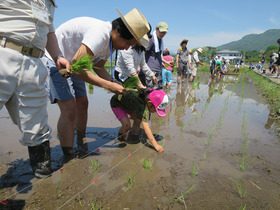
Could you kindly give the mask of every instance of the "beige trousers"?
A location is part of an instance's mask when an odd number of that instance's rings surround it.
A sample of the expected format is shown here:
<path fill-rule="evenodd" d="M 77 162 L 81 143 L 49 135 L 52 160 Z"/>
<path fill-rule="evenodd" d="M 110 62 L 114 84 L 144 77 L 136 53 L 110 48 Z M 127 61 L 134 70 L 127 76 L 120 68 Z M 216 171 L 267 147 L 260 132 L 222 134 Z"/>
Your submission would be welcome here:
<path fill-rule="evenodd" d="M 0 56 L 1 60 L 0 65 L 0 111 L 5 105 L 13 121 L 19 128 L 23 135 L 20 140 L 21 144 L 28 146 L 34 146 L 40 144 L 45 141 L 50 140 L 51 136 L 51 129 L 47 123 L 48 117 L 46 107 L 47 107 L 48 97 L 45 87 L 45 82 L 47 75 L 47 71 L 40 59 L 23 55 L 17 51 L 6 48 L 0 47 Z"/>

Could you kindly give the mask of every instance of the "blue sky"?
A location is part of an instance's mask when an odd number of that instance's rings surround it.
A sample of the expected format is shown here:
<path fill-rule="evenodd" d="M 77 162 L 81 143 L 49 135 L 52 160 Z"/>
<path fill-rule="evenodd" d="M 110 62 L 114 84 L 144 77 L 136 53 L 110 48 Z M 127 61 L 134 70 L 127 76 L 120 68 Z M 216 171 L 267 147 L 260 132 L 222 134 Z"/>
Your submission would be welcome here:
<path fill-rule="evenodd" d="M 170 1 L 162 0 L 140 0 L 136 1 L 132 0 L 69 0 L 65 1 L 59 0 L 55 0 L 59 8 L 56 8 L 54 24 L 56 28 L 61 24 L 72 18 L 83 16 L 87 16 L 97 18 L 101 20 L 108 21 L 118 18 L 118 14 L 115 8 L 118 8 L 124 15 L 132 9 L 137 8 L 146 18 L 151 24 L 154 30 L 158 22 L 163 21 L 169 24 L 169 30 L 167 34 L 164 38 L 165 46 L 172 51 L 176 51 L 179 47 L 179 43 L 185 38 L 189 40 L 188 47 L 190 49 L 198 47 L 210 46 L 215 47 L 233 41 L 239 40 L 245 35 L 253 33 L 261 33 L 269 29 L 280 29 L 280 0 L 267 1 L 261 0 L 234 0 L 230 1 L 224 0 L 200 0 L 196 1 L 192 0 L 174 0 Z"/>

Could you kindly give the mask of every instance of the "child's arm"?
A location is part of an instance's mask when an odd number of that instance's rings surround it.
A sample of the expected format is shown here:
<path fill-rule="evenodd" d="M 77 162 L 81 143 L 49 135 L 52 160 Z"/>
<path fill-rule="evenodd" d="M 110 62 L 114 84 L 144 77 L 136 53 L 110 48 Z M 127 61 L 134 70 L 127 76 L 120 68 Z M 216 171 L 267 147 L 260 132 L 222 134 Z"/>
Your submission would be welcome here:
<path fill-rule="evenodd" d="M 160 145 L 159 145 L 155 139 L 151 130 L 148 122 L 144 122 L 142 121 L 143 128 L 148 138 L 151 142 L 154 148 L 159 152 L 163 152 L 164 150 L 164 148 Z"/>

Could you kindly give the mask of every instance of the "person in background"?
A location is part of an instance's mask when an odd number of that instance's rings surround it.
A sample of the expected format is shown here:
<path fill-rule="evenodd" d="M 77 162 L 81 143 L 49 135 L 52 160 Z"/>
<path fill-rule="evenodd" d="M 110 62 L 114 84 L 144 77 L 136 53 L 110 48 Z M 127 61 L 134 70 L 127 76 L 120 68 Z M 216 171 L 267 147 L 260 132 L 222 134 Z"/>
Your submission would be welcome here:
<path fill-rule="evenodd" d="M 73 63 L 86 55 L 91 55 L 93 64 L 93 68 L 97 75 L 94 75 L 90 70 L 79 74 L 73 74 L 70 79 L 72 84 L 70 86 L 60 74 L 54 64 L 54 60 L 49 56 L 45 58 L 45 64 L 48 68 L 50 72 L 50 95 L 51 103 L 58 103 L 61 113 L 57 125 L 58 134 L 65 161 L 72 159 L 74 155 L 73 145 L 76 129 L 77 137 L 77 145 L 78 153 L 84 155 L 88 149 L 85 137 L 87 120 L 88 100 L 84 81 L 97 86 L 105 88 L 114 93 L 124 94 L 125 90 L 123 86 L 117 83 L 111 82 L 111 77 L 104 67 L 107 60 L 113 53 L 117 49 L 123 50 L 139 43 L 144 46 L 148 46 L 148 38 L 146 34 L 150 29 L 147 21 L 143 15 L 136 9 L 132 10 L 124 16 L 117 10 L 120 17 L 110 22 L 105 22 L 94 18 L 86 17 L 81 17 L 70 20 L 63 24 L 55 31 L 58 38 L 59 45 L 62 49 L 62 53 L 61 57 L 65 57 Z"/>
<path fill-rule="evenodd" d="M 188 50 L 189 52 L 188 59 L 190 63 L 189 67 L 188 65 L 187 76 L 186 74 L 188 80 L 189 76 L 190 77 L 192 69 L 191 71 L 191 64 L 193 52 L 192 50 Z"/>
<path fill-rule="evenodd" d="M 176 61 L 177 69 L 177 83 L 179 84 L 181 80 L 181 76 L 182 78 L 182 82 L 186 81 L 185 80 L 186 74 L 188 73 L 188 69 L 191 69 L 191 63 L 189 59 L 189 53 L 187 47 L 188 40 L 185 39 L 181 41 L 180 46 L 181 46 L 177 51 Z"/>
<path fill-rule="evenodd" d="M 267 73 L 267 76 L 277 76 L 276 69 L 274 64 L 277 60 L 278 56 L 277 58 L 278 55 L 277 54 L 272 52 L 270 55 L 269 71 L 269 73 Z M 276 75 L 273 75 L 274 74 Z"/>
<path fill-rule="evenodd" d="M 134 45 L 136 46 L 132 46 L 127 50 L 122 50 L 118 51 L 118 55 L 117 60 L 116 67 L 114 75 L 116 79 L 122 83 L 123 81 L 129 77 L 135 76 L 138 77 L 138 71 L 139 67 L 140 67 L 145 75 L 145 77 L 150 77 L 153 82 L 153 84 L 157 85 L 157 78 L 155 77 L 155 73 L 149 68 L 145 61 L 145 57 L 144 52 L 145 48 L 142 46 L 138 44 Z M 146 88 L 139 79 L 139 84 L 138 84 L 140 88 Z M 121 74 L 121 79 L 120 77 Z"/>
<path fill-rule="evenodd" d="M 277 42 L 279 46 L 278 54 L 278 58 L 277 59 L 272 65 L 272 69 L 274 69 L 276 73 L 275 77 L 280 78 L 279 66 L 280 64 L 280 39 L 278 39 Z"/>
<path fill-rule="evenodd" d="M 222 62 L 222 59 L 220 55 L 218 55 L 217 60 L 218 61 Z"/>
<path fill-rule="evenodd" d="M 170 89 L 172 81 L 172 72 L 174 69 L 174 63 L 172 55 L 171 57 L 169 51 L 167 48 L 163 51 L 163 60 L 165 60 L 172 64 L 171 65 L 165 64 L 163 63 L 162 75 L 163 85 L 163 86 L 165 90 L 167 86 Z"/>
<path fill-rule="evenodd" d="M 214 59 L 214 55 L 211 55 L 210 66 L 210 75 L 213 80 L 215 76 L 216 78 L 217 73 L 216 68 L 216 60 Z"/>
<path fill-rule="evenodd" d="M 138 91 L 127 91 L 119 100 L 119 96 L 116 94 L 112 97 L 110 102 L 112 110 L 117 118 L 121 123 L 122 126 L 119 131 L 118 135 L 120 141 L 124 141 L 123 136 L 126 133 L 131 129 L 131 125 L 130 121 L 129 116 L 133 119 L 132 134 L 132 139 L 137 142 L 139 142 L 139 138 L 140 126 L 141 123 L 148 139 L 149 139 L 156 151 L 163 152 L 164 150 L 162 146 L 158 144 L 153 134 L 149 125 L 149 112 L 152 113 L 156 112 L 159 117 L 165 117 L 165 108 L 169 105 L 169 101 L 168 97 L 164 91 L 158 90 L 151 90 L 153 89 L 146 90 L 142 90 L 134 89 Z"/>
<path fill-rule="evenodd" d="M 256 70 L 262 72 L 262 67 L 261 62 L 260 60 L 256 66 Z"/>
<path fill-rule="evenodd" d="M 202 48 L 199 48 L 194 52 L 191 63 L 192 73 L 189 81 L 192 82 L 193 82 L 196 76 L 198 67 L 200 65 L 204 66 L 204 64 L 200 61 L 198 57 L 202 52 L 203 51 Z"/>
<path fill-rule="evenodd" d="M 150 88 L 152 87 L 157 88 L 162 88 L 162 62 L 166 63 L 166 64 L 170 65 L 170 63 L 164 60 L 162 60 L 162 53 L 164 49 L 163 37 L 167 34 L 168 30 L 168 24 L 164 22 L 160 22 L 156 27 L 156 30 L 152 33 L 152 37 L 149 41 L 149 45 L 146 49 L 145 58 L 147 64 L 154 73 L 157 78 L 158 82 L 157 86 L 154 86 L 152 82 L 151 78 L 147 77 L 145 79 L 146 86 Z"/>
<path fill-rule="evenodd" d="M 52 174 L 51 164 L 50 149 L 51 129 L 48 124 L 47 105 L 47 93 L 45 87 L 45 81 L 47 77 L 47 71 L 40 59 L 43 56 L 45 47 L 50 51 L 50 56 L 57 61 L 53 64 L 59 69 L 66 67 L 70 72 L 70 62 L 66 59 L 59 56 L 61 52 L 59 48 L 54 30 L 53 22 L 54 10 L 56 6 L 54 1 L 50 0 L 37 1 L 35 2 L 19 0 L 1 1 L 0 32 L 0 55 L 1 59 L 0 66 L 0 110 L 5 105 L 13 121 L 19 128 L 22 133 L 20 143 L 28 148 L 30 163 L 34 173 L 37 178 L 44 178 Z"/>
<path fill-rule="evenodd" d="M 261 69 L 259 70 L 263 70 L 265 61 L 265 56 L 266 55 L 262 54 L 261 65 Z"/>
<path fill-rule="evenodd" d="M 229 69 L 230 60 L 228 59 L 226 59 L 225 63 L 226 61 L 226 71 L 224 72 L 229 72 L 230 68 Z"/>
<path fill-rule="evenodd" d="M 235 66 L 235 68 L 233 72 L 237 72 L 238 74 L 240 67 L 240 65 L 238 61 Z"/>

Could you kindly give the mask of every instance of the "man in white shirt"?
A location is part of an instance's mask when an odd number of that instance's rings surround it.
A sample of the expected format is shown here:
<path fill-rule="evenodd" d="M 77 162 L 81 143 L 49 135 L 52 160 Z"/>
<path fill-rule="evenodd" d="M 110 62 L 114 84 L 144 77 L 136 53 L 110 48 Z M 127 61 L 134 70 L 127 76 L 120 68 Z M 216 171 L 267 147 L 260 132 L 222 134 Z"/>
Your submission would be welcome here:
<path fill-rule="evenodd" d="M 83 155 L 87 152 L 87 145 L 84 138 L 86 130 L 88 102 L 85 85 L 84 81 L 107 89 L 112 92 L 122 94 L 125 90 L 122 85 L 111 82 L 111 78 L 104 66 L 107 60 L 113 53 L 117 49 L 126 49 L 138 43 L 148 47 L 148 38 L 146 34 L 150 29 L 149 25 L 146 19 L 137 9 L 134 9 L 124 16 L 118 11 L 120 17 L 111 22 L 105 22 L 94 18 L 86 17 L 81 17 L 70 20 L 60 26 L 56 31 L 59 45 L 62 51 L 62 55 L 73 62 L 77 61 L 81 58 L 88 54 L 92 57 L 94 66 L 93 68 L 97 75 L 94 75 L 90 70 L 83 73 L 75 74 L 68 79 L 72 85 L 69 85 L 54 66 L 54 61 L 50 58 L 45 58 L 45 64 L 48 68 L 50 72 L 50 95 L 51 103 L 58 103 L 61 113 L 58 122 L 58 134 L 63 153 L 67 161 L 74 157 L 73 145 L 76 129 L 77 137 L 77 142 L 78 152 Z"/>
<path fill-rule="evenodd" d="M 203 66 L 204 64 L 199 60 L 198 55 L 200 55 L 202 52 L 203 51 L 202 48 L 198 48 L 193 54 L 191 63 L 192 69 L 192 73 L 189 81 L 192 82 L 193 82 L 196 76 L 197 72 L 198 66 L 201 65 Z"/>

